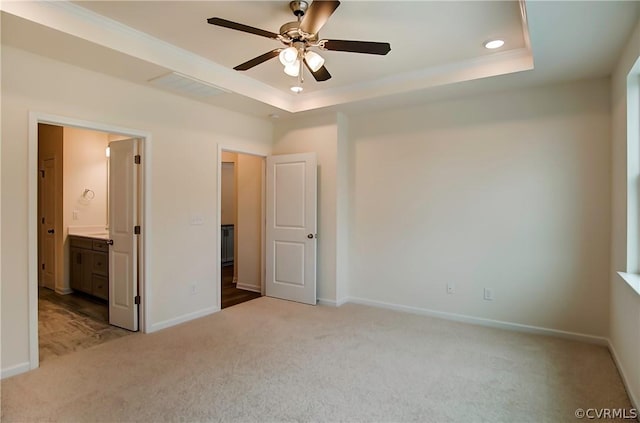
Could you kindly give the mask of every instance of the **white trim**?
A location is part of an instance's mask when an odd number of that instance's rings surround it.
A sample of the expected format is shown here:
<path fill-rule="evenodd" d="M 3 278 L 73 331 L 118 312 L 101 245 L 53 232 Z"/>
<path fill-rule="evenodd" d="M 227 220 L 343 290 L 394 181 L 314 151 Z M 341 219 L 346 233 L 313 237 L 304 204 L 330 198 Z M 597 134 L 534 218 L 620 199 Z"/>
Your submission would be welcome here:
<path fill-rule="evenodd" d="M 207 316 L 220 311 L 220 307 L 208 307 L 203 309 L 180 316 L 159 322 L 151 324 L 150 328 L 148 328 L 147 333 L 151 333 L 193 320 L 203 317 Z"/>
<path fill-rule="evenodd" d="M 67 295 L 72 293 L 74 291 L 70 288 L 61 288 L 63 289 L 56 288 L 55 291 L 57 294 L 62 295 Z"/>
<path fill-rule="evenodd" d="M 68 1 L 38 1 L 34 2 L 12 1 L 0 2 L 0 7 L 3 11 L 44 26 L 149 62 L 218 87 L 288 111 L 292 110 L 295 98 L 288 93 L 208 59 L 114 20 Z"/>
<path fill-rule="evenodd" d="M 240 289 L 254 292 L 259 293 L 261 293 L 261 288 L 260 286 L 250 285 L 244 284 L 240 282 L 237 282 L 236 284 L 236 288 Z"/>
<path fill-rule="evenodd" d="M 291 113 L 301 112 L 395 94 L 533 69 L 533 55 L 528 42 L 530 36 L 525 10 L 520 9 L 525 47 L 447 64 L 402 73 L 364 83 L 355 83 L 347 87 L 320 90 L 301 97 L 273 87 L 227 67 L 94 12 L 67 1 L 42 1 L 36 2 L 6 1 L 0 3 L 3 11 L 111 49 L 155 64 Z"/>
<path fill-rule="evenodd" d="M 617 272 L 620 277 L 625 281 L 636 294 L 640 295 L 640 275 L 632 273 L 618 272 Z"/>
<path fill-rule="evenodd" d="M 29 111 L 28 145 L 28 272 L 29 337 L 29 369 L 39 368 L 38 321 L 37 247 L 37 185 L 38 123 L 45 123 L 70 127 L 74 127 L 134 137 L 142 139 L 143 170 L 142 179 L 143 189 L 141 195 L 141 205 L 143 209 L 142 222 L 143 226 L 141 248 L 140 294 L 142 299 L 140 306 L 140 332 L 147 333 L 147 322 L 149 322 L 149 312 L 151 301 L 151 290 L 146 283 L 146 277 L 149 273 L 150 261 L 144 245 L 151 245 L 151 238 L 150 231 L 146 230 L 151 224 L 151 166 L 145 164 L 151 162 L 151 133 L 139 130 L 45 113 Z"/>
<path fill-rule="evenodd" d="M 348 302 L 352 303 L 422 315 L 460 322 L 527 333 L 551 336 L 600 345 L 608 345 L 608 338 L 584 334 L 535 326 L 476 317 L 416 307 L 390 303 L 355 297 L 349 297 Z"/>
<path fill-rule="evenodd" d="M 633 408 L 640 411 L 640 401 L 635 397 L 633 392 L 630 387 L 627 376 L 621 361 L 619 359 L 615 349 L 611 340 L 607 340 L 609 350 L 612 356 L 614 362 L 619 372 L 624 386 L 625 386 L 626 392 L 631 402 Z M 638 421 L 640 421 L 640 417 L 639 415 Z"/>
<path fill-rule="evenodd" d="M 339 307 L 343 305 L 348 303 L 349 301 L 349 297 L 345 297 L 345 298 L 338 299 L 336 302 L 336 306 Z"/>
<path fill-rule="evenodd" d="M 391 75 L 375 80 L 355 83 L 345 87 L 335 87 L 308 93 L 298 98 L 290 112 L 296 113 L 387 96 L 441 86 L 530 70 L 534 68 L 532 52 L 525 47 L 501 52 L 437 66 Z"/>
<path fill-rule="evenodd" d="M 30 363 L 28 362 L 25 362 L 18 364 L 1 370 L 0 379 L 8 378 L 31 370 Z"/>
<path fill-rule="evenodd" d="M 320 305 L 334 307 L 339 307 L 349 302 L 349 298 L 344 298 L 337 300 L 331 300 L 323 298 L 317 298 L 317 304 Z"/>
<path fill-rule="evenodd" d="M 216 295 L 215 307 L 220 310 L 221 308 L 221 285 L 222 281 L 221 268 L 221 195 L 222 153 L 222 148 L 220 144 L 218 144 L 216 166 L 217 170 L 216 205 L 216 223 L 215 230 L 217 242 L 216 245 L 216 253 L 214 254 L 215 262 L 215 281 L 216 285 L 215 289 Z"/>

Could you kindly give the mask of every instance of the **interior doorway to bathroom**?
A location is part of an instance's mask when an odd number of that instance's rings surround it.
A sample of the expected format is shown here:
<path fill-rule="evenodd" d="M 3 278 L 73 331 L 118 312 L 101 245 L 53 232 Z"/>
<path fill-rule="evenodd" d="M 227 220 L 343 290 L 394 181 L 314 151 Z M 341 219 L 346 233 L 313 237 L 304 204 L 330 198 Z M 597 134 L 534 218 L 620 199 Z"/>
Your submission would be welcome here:
<path fill-rule="evenodd" d="M 118 220 L 112 218 L 130 213 L 120 206 L 123 193 L 130 193 L 128 189 L 122 189 L 122 154 L 113 158 L 115 164 L 112 170 L 109 146 L 115 146 L 120 150 L 137 144 L 138 140 L 125 136 L 77 127 L 43 123 L 38 123 L 37 130 L 38 154 L 37 236 L 38 290 L 37 306 L 39 363 L 133 333 L 116 326 L 111 315 L 113 288 L 109 280 L 113 270 L 109 264 L 115 260 L 110 255 L 113 243 L 109 226 Z M 131 196 L 138 202 L 137 193 Z"/>
<path fill-rule="evenodd" d="M 222 309 L 261 297 L 263 290 L 263 220 L 263 199 L 265 166 L 263 157 L 247 154 L 228 151 L 221 152 L 220 232 L 221 245 L 220 282 L 221 305 Z"/>

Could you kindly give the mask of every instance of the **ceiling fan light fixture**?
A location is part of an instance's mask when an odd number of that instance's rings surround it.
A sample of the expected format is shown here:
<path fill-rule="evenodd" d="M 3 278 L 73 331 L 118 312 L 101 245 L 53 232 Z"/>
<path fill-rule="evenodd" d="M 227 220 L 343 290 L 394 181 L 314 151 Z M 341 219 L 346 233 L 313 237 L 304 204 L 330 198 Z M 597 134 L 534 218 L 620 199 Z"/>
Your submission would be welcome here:
<path fill-rule="evenodd" d="M 301 93 L 303 91 L 303 87 L 301 86 L 293 86 L 289 89 L 293 92 L 297 94 Z"/>
<path fill-rule="evenodd" d="M 493 39 L 487 41 L 483 44 L 485 48 L 490 49 L 496 49 L 502 47 L 505 43 L 505 41 L 501 39 Z"/>
<path fill-rule="evenodd" d="M 313 72 L 317 72 L 324 64 L 325 63 L 325 59 L 321 56 L 318 54 L 312 51 L 307 51 L 305 54 L 305 59 L 309 67 Z"/>
<path fill-rule="evenodd" d="M 300 65 L 300 61 L 296 60 L 293 64 L 289 64 L 285 66 L 284 71 L 287 75 L 294 77 L 296 77 L 299 75 Z"/>
<path fill-rule="evenodd" d="M 297 61 L 298 57 L 298 50 L 294 47 L 288 47 L 281 51 L 279 55 L 279 59 L 281 63 L 285 66 L 294 64 Z"/>

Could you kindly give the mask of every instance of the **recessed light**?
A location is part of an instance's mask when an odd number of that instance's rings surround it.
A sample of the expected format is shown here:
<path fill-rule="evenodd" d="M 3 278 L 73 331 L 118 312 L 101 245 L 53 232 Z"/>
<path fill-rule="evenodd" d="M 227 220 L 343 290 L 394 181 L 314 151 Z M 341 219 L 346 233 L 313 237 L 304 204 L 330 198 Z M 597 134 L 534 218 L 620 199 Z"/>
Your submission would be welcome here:
<path fill-rule="evenodd" d="M 289 89 L 293 92 L 296 93 L 301 93 L 303 91 L 303 87 L 299 86 L 293 86 Z"/>
<path fill-rule="evenodd" d="M 496 49 L 501 47 L 505 44 L 504 40 L 498 39 L 493 39 L 495 40 L 491 40 L 487 41 L 483 44 L 485 48 L 490 49 Z"/>

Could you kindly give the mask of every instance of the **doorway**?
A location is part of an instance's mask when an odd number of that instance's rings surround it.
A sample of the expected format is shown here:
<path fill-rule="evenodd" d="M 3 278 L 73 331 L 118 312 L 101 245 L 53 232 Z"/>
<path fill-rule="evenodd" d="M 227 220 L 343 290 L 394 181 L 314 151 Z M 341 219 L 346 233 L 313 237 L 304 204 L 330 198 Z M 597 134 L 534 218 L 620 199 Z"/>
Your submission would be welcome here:
<path fill-rule="evenodd" d="M 82 349 L 141 330 L 145 332 L 144 285 L 144 238 L 140 230 L 146 211 L 144 207 L 145 173 L 141 160 L 149 136 L 145 133 L 61 117 L 31 113 L 30 118 L 29 141 L 30 170 L 35 176 L 29 186 L 30 209 L 29 238 L 29 323 L 30 369 L 37 368 L 42 360 Z M 113 253 L 124 250 L 113 248 L 113 238 L 121 235 L 130 231 L 134 246 L 128 259 L 136 264 L 127 270 L 133 277 L 125 278 L 119 277 L 122 267 Z M 111 318 L 114 304 L 121 305 L 125 296 L 136 326 L 126 330 L 114 325 L 124 326 Z M 134 282 L 129 296 L 113 290 L 120 289 L 122 278 Z M 134 204 L 124 220 L 119 203 Z M 117 153 L 114 167 L 107 147 L 116 147 Z M 119 221 L 136 224 L 125 232 L 120 229 Z M 131 186 L 114 190 L 124 179 Z M 122 165 L 123 158 L 130 159 L 130 164 Z"/>
<path fill-rule="evenodd" d="M 225 150 L 221 151 L 220 174 L 220 296 L 222 309 L 258 298 L 263 294 L 264 265 L 263 258 L 264 185 L 265 159 L 260 156 Z"/>
<path fill-rule="evenodd" d="M 109 324 L 109 292 L 108 271 L 109 255 L 107 245 L 108 229 L 108 158 L 105 153 L 109 143 L 120 136 L 92 130 L 40 123 L 38 127 L 38 218 L 39 222 L 38 241 L 39 284 L 38 295 L 38 324 L 39 358 L 40 362 L 99 344 L 129 334 L 129 332 Z"/>

